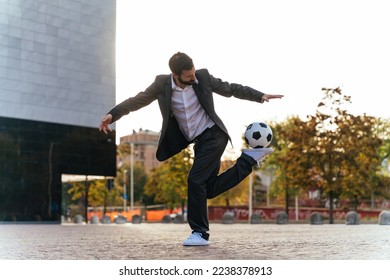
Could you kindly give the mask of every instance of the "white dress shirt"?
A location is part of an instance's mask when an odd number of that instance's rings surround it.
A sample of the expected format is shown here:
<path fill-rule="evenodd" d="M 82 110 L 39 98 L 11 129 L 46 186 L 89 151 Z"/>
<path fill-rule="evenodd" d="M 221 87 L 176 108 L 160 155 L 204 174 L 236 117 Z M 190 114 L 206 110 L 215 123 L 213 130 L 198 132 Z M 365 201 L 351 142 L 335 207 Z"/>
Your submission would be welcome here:
<path fill-rule="evenodd" d="M 178 122 L 180 128 L 187 140 L 191 141 L 199 135 L 207 128 L 211 127 L 215 124 L 206 113 L 200 104 L 194 90 L 192 86 L 187 86 L 183 89 L 176 85 L 171 74 L 172 86 L 172 111 Z"/>

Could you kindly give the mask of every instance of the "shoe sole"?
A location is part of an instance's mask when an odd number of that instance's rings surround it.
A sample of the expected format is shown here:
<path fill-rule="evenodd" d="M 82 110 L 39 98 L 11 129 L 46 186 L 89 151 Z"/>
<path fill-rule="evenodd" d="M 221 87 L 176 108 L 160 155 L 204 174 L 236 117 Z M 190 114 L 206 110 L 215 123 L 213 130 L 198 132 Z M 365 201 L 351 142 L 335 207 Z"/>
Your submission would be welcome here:
<path fill-rule="evenodd" d="M 191 247 L 198 246 L 207 246 L 210 244 L 206 243 L 208 244 L 181 244 L 186 247 L 190 247 L 193 246 Z"/>

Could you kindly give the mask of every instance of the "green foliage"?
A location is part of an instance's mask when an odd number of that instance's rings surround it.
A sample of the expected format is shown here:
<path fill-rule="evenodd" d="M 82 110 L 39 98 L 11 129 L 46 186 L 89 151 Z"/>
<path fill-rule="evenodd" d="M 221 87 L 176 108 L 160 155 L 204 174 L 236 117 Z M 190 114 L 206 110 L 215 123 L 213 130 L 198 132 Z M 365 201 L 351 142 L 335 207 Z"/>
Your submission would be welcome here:
<path fill-rule="evenodd" d="M 119 163 L 119 167 L 117 170 L 117 175 L 115 179 L 115 185 L 121 189 L 120 194 L 122 199 L 124 192 L 124 188 L 126 188 L 126 192 L 128 199 L 128 204 L 131 199 L 131 175 L 130 158 L 131 150 L 130 145 L 126 144 L 121 144 L 117 146 L 117 156 Z M 136 161 L 133 166 L 133 187 L 134 203 L 137 204 L 141 203 L 146 204 L 151 204 L 153 200 L 152 198 L 145 195 L 144 192 L 144 187 L 147 181 L 148 176 L 142 163 Z"/>
<path fill-rule="evenodd" d="M 220 206 L 243 205 L 248 204 L 248 195 L 249 177 L 247 177 L 236 186 L 214 198 L 209 200 L 208 205 Z M 226 170 L 236 163 L 233 161 L 222 161 L 221 164 L 220 173 Z"/>
<path fill-rule="evenodd" d="M 148 198 L 144 196 L 144 187 L 147 181 L 148 177 L 142 164 L 137 162 L 133 167 L 133 176 L 134 176 L 133 180 L 134 194 L 133 192 L 135 202 L 149 202 Z M 130 165 L 127 163 L 121 166 L 117 171 L 117 175 L 115 179 L 115 185 L 121 189 L 121 197 L 123 197 L 124 185 L 126 188 L 126 193 L 128 196 L 128 200 L 130 200 L 130 192 L 131 172 Z"/>
<path fill-rule="evenodd" d="M 324 199 L 340 198 L 354 203 L 356 208 L 361 199 L 376 196 L 390 198 L 390 179 L 388 174 L 381 169 L 381 163 L 390 156 L 390 122 L 365 115 L 355 116 L 347 112 L 346 107 L 351 101 L 351 97 L 343 94 L 340 88 L 331 89 L 323 88 L 323 97 L 317 107 L 316 113 L 303 120 L 295 115 L 282 122 L 276 123 L 269 122 L 274 134 L 271 145 L 276 149 L 267 159 L 261 167 L 264 171 L 272 172 L 274 180 L 272 184 L 271 195 L 278 198 L 286 197 L 286 208 L 288 208 L 288 198 L 316 189 L 321 191 Z M 187 177 L 193 162 L 191 146 L 180 153 L 166 161 L 147 176 L 141 164 L 134 164 L 134 201 L 148 204 L 157 203 L 165 203 L 171 208 L 181 206 L 187 201 Z M 89 206 L 107 205 L 112 206 L 119 206 L 123 204 L 123 186 L 126 185 L 126 192 L 130 198 L 130 169 L 129 164 L 125 159 L 118 170 L 114 188 L 111 192 L 106 189 L 105 181 L 90 181 L 87 189 L 84 182 L 73 183 L 69 191 L 74 201 L 85 201 L 85 195 L 87 190 Z M 248 203 L 248 177 L 236 187 L 209 201 L 209 205 L 240 205 Z M 125 158 L 130 152 L 129 145 L 118 145 L 118 158 Z M 221 168 L 221 172 L 233 165 L 233 161 L 223 161 Z"/>
<path fill-rule="evenodd" d="M 88 206 L 95 207 L 104 205 L 109 206 L 114 206 L 121 205 L 122 202 L 121 197 L 121 190 L 119 186 L 115 185 L 113 190 L 109 191 L 107 188 L 107 180 L 92 180 L 87 182 L 83 181 L 68 183 L 67 191 L 70 196 L 72 202 L 82 204 L 84 203 L 86 194 L 88 194 Z"/>
<path fill-rule="evenodd" d="M 274 133 L 276 151 L 271 156 L 270 162 L 278 167 L 276 173 L 277 177 L 272 190 L 274 194 L 281 193 L 287 189 L 289 193 L 297 193 L 311 189 L 320 189 L 325 196 L 334 195 L 357 203 L 360 199 L 378 193 L 385 193 L 386 187 L 385 179 L 380 174 L 381 161 L 389 155 L 389 128 L 388 123 L 376 118 L 367 115 L 357 116 L 350 114 L 345 110 L 344 106 L 351 102 L 351 98 L 342 94 L 340 88 L 330 89 L 323 88 L 324 97 L 318 105 L 315 116 L 308 116 L 306 120 L 302 120 L 298 117 L 291 117 L 283 123 L 272 125 Z"/>
<path fill-rule="evenodd" d="M 187 198 L 187 177 L 192 165 L 192 155 L 189 148 L 183 149 L 183 151 L 166 161 L 152 172 L 145 185 L 144 192 L 146 195 L 153 196 L 155 203 L 164 203 L 168 204 L 170 208 L 179 207 Z"/>

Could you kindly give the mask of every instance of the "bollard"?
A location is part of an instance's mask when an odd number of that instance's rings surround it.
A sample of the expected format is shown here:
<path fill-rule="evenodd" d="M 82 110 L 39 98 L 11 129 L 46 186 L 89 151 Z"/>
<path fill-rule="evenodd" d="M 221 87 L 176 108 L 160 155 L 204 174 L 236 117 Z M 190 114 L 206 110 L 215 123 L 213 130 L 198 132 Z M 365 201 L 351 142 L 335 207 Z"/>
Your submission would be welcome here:
<path fill-rule="evenodd" d="M 105 215 L 104 215 L 102 219 L 102 224 L 110 224 L 111 222 L 111 220 L 109 216 Z"/>
<path fill-rule="evenodd" d="M 174 218 L 173 222 L 176 224 L 184 223 L 184 220 L 183 215 L 179 214 L 177 214 Z"/>
<path fill-rule="evenodd" d="M 260 224 L 261 222 L 261 215 L 257 213 L 253 213 L 255 214 L 252 214 L 250 221 L 251 224 Z"/>
<path fill-rule="evenodd" d="M 162 223 L 167 224 L 172 222 L 172 219 L 170 215 L 164 215 L 162 219 Z"/>
<path fill-rule="evenodd" d="M 324 218 L 322 214 L 321 216 L 321 214 L 317 212 L 313 212 L 310 217 L 310 223 L 313 225 L 322 225 L 324 222 Z"/>
<path fill-rule="evenodd" d="M 75 215 L 74 219 L 74 223 L 79 224 L 83 223 L 84 220 L 82 215 L 78 214 L 76 215 Z"/>
<path fill-rule="evenodd" d="M 223 215 L 222 220 L 222 224 L 233 224 L 234 222 L 234 214 L 231 212 L 225 212 Z"/>
<path fill-rule="evenodd" d="M 140 215 L 136 214 L 137 215 L 133 215 L 132 218 L 132 223 L 135 224 L 140 224 L 142 221 L 142 217 Z"/>
<path fill-rule="evenodd" d="M 128 222 L 126 217 L 122 216 L 118 216 L 115 220 L 115 223 L 118 224 L 124 224 Z"/>
<path fill-rule="evenodd" d="M 346 225 L 358 225 L 360 224 L 359 217 L 358 213 L 355 211 L 349 211 L 346 215 Z"/>
<path fill-rule="evenodd" d="M 276 223 L 279 224 L 287 224 L 288 222 L 288 216 L 286 212 L 279 212 L 278 214 L 277 212 L 276 219 Z"/>
<path fill-rule="evenodd" d="M 99 224 L 100 220 L 99 222 L 99 217 L 97 216 L 92 216 L 90 222 L 92 224 Z"/>
<path fill-rule="evenodd" d="M 390 211 L 386 210 L 383 210 L 379 215 L 379 225 L 390 225 Z"/>

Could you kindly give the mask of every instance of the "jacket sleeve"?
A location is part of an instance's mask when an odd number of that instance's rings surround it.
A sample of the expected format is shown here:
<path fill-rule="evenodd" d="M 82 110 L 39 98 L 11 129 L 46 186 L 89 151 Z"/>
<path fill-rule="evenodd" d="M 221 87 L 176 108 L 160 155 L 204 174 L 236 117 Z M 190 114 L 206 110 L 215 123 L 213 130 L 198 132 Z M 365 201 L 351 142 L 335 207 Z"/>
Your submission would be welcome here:
<path fill-rule="evenodd" d="M 157 76 L 154 82 L 144 91 L 140 92 L 136 95 L 125 100 L 117 105 L 111 109 L 108 113 L 112 115 L 112 123 L 118 120 L 123 116 L 128 114 L 131 112 L 136 111 L 148 105 L 157 99 L 157 95 L 161 92 L 160 88 L 160 84 L 161 76 Z"/>
<path fill-rule="evenodd" d="M 209 74 L 210 83 L 212 88 L 212 91 L 223 96 L 228 97 L 235 97 L 241 99 L 263 103 L 262 99 L 263 93 L 248 86 L 244 86 L 240 84 L 234 83 L 229 83 L 221 80 L 221 79 L 213 77 L 213 76 Z"/>

